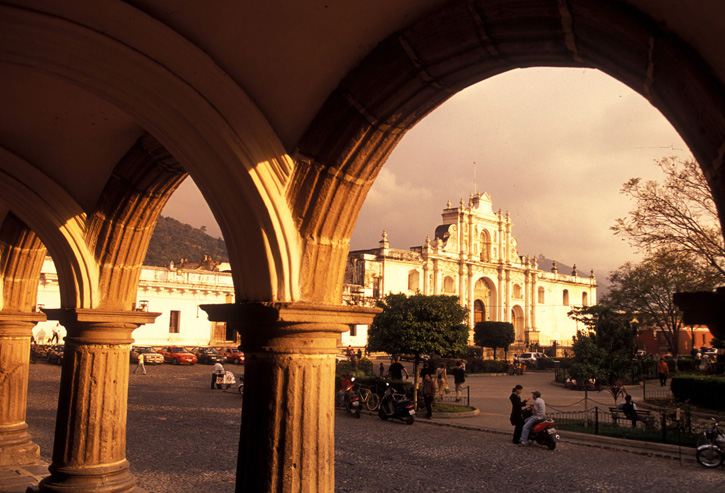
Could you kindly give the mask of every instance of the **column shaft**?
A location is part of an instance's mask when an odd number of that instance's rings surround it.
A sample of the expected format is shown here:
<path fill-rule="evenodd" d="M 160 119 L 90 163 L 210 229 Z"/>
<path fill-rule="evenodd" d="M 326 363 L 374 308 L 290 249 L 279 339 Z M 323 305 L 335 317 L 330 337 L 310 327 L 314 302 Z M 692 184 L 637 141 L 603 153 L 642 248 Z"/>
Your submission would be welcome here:
<path fill-rule="evenodd" d="M 241 333 L 245 359 L 245 396 L 243 404 L 241 435 L 238 459 L 236 492 L 253 492 L 282 491 L 289 492 L 334 492 L 334 377 L 338 335 L 349 329 L 350 323 L 369 324 L 379 309 L 349 306 L 308 305 L 303 303 L 285 304 L 240 303 L 232 305 L 202 305 L 212 321 L 226 321 Z"/>
<path fill-rule="evenodd" d="M 132 331 L 142 324 L 153 320 L 159 314 L 142 312 L 104 312 L 89 310 L 46 310 L 57 317 L 69 332 L 66 338 L 55 433 L 52 464 L 49 468 L 51 475 L 39 483 L 39 491 L 74 492 L 123 492 L 135 490 L 135 478 L 128 470 L 130 465 L 126 459 L 126 430 L 129 354 Z"/>
<path fill-rule="evenodd" d="M 39 447 L 32 440 L 27 431 L 26 417 L 30 348 L 30 341 L 33 325 L 46 317 L 40 313 L 16 313 L 0 312 L 0 404 L 0 462 L 0 466 L 32 464 L 39 460 Z"/>

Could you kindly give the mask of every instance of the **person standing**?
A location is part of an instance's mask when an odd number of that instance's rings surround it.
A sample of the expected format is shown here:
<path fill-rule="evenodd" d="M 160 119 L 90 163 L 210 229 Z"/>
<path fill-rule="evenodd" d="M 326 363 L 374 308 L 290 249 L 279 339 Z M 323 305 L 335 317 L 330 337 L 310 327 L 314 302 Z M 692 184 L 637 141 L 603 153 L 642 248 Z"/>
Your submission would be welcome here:
<path fill-rule="evenodd" d="M 432 419 L 432 406 L 435 393 L 435 386 L 430 374 L 431 373 L 425 373 L 424 376 L 423 391 L 423 395 L 427 413 L 426 419 Z"/>
<path fill-rule="evenodd" d="M 224 376 L 225 372 L 223 365 L 218 361 L 214 366 L 212 376 L 211 385 L 211 389 L 221 388 L 217 383 L 217 376 Z"/>
<path fill-rule="evenodd" d="M 526 419 L 522 430 L 521 445 L 530 445 L 529 438 L 530 433 L 535 424 L 545 419 L 546 406 L 544 401 L 541 397 L 541 394 L 538 390 L 531 393 L 534 400 L 532 407 L 533 414 Z"/>
<path fill-rule="evenodd" d="M 144 355 L 143 353 L 139 353 L 137 366 L 132 373 L 136 374 L 136 373 L 140 368 L 145 376 L 146 372 L 144 362 Z"/>
<path fill-rule="evenodd" d="M 382 378 L 383 378 L 385 372 L 384 365 L 382 362 L 380 362 L 379 367 L 379 377 Z"/>
<path fill-rule="evenodd" d="M 666 383 L 669 372 L 669 367 L 665 360 L 664 356 L 663 356 L 657 366 L 657 371 L 661 386 L 666 386 Z"/>
<path fill-rule="evenodd" d="M 59 323 L 53 328 L 52 332 L 52 336 L 50 342 L 50 344 L 57 343 L 59 342 Z"/>
<path fill-rule="evenodd" d="M 523 389 L 522 385 L 516 385 L 512 390 L 510 397 L 510 400 L 512 404 L 512 408 L 510 418 L 510 423 L 514 426 L 513 443 L 518 444 L 521 438 L 524 421 L 522 413 L 522 409 L 526 406 L 528 401 L 527 399 L 521 400 L 520 395 Z"/>
<path fill-rule="evenodd" d="M 447 378 L 448 378 L 445 363 L 441 362 L 438 369 L 436 371 L 436 377 L 438 389 L 439 400 L 443 400 L 443 395 L 448 387 Z"/>
<path fill-rule="evenodd" d="M 452 372 L 454 376 L 454 378 L 456 397 L 455 402 L 461 402 L 462 386 L 465 382 L 465 371 L 463 367 L 463 362 L 459 360 L 456 365 Z"/>
<path fill-rule="evenodd" d="M 388 374 L 391 379 L 396 380 L 403 380 L 402 375 L 404 371 L 407 380 L 409 376 L 406 368 L 399 362 L 399 358 L 396 357 L 393 363 L 389 366 L 388 370 Z"/>

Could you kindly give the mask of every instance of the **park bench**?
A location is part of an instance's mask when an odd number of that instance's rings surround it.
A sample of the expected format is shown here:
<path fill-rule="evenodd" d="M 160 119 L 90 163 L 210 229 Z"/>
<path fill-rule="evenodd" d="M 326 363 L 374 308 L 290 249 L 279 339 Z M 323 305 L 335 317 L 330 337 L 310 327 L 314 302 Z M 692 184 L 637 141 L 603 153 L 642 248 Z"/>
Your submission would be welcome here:
<path fill-rule="evenodd" d="M 643 410 L 636 410 L 637 418 L 633 423 L 630 417 L 626 416 L 622 409 L 617 407 L 609 407 L 613 424 L 618 426 L 618 421 L 621 420 L 629 421 L 635 427 L 637 422 L 643 422 L 644 426 L 647 427 L 651 425 L 653 421 L 651 411 Z"/>

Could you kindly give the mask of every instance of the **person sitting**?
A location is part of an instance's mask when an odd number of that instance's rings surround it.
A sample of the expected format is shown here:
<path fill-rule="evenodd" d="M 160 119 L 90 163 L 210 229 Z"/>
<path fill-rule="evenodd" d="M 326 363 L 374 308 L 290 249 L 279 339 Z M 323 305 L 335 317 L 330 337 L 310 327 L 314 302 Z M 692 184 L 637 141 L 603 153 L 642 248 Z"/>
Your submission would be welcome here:
<path fill-rule="evenodd" d="M 636 421 L 646 421 L 637 414 L 637 408 L 636 404 L 632 400 L 631 395 L 627 394 L 625 397 L 625 402 L 618 406 L 626 417 L 632 422 L 632 427 L 636 427 Z"/>
<path fill-rule="evenodd" d="M 537 391 L 532 392 L 533 402 L 529 404 L 532 409 L 532 415 L 525 419 L 520 443 L 523 445 L 530 445 L 529 436 L 531 431 L 535 424 L 546 419 L 546 408 L 544 400 L 541 397 L 541 393 Z"/>

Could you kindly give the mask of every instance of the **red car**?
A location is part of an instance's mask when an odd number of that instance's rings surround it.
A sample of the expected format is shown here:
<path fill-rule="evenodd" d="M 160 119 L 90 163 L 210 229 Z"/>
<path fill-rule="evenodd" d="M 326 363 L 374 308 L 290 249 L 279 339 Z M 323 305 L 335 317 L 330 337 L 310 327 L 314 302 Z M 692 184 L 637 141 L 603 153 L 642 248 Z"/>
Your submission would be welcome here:
<path fill-rule="evenodd" d="M 225 360 L 232 363 L 237 364 L 243 364 L 245 360 L 243 352 L 234 347 L 223 347 L 218 350 L 225 356 Z"/>
<path fill-rule="evenodd" d="M 164 362 L 175 364 L 187 364 L 194 365 L 197 361 L 197 357 L 193 354 L 189 352 L 187 348 L 179 346 L 170 346 L 162 348 L 159 352 L 164 358 Z"/>

